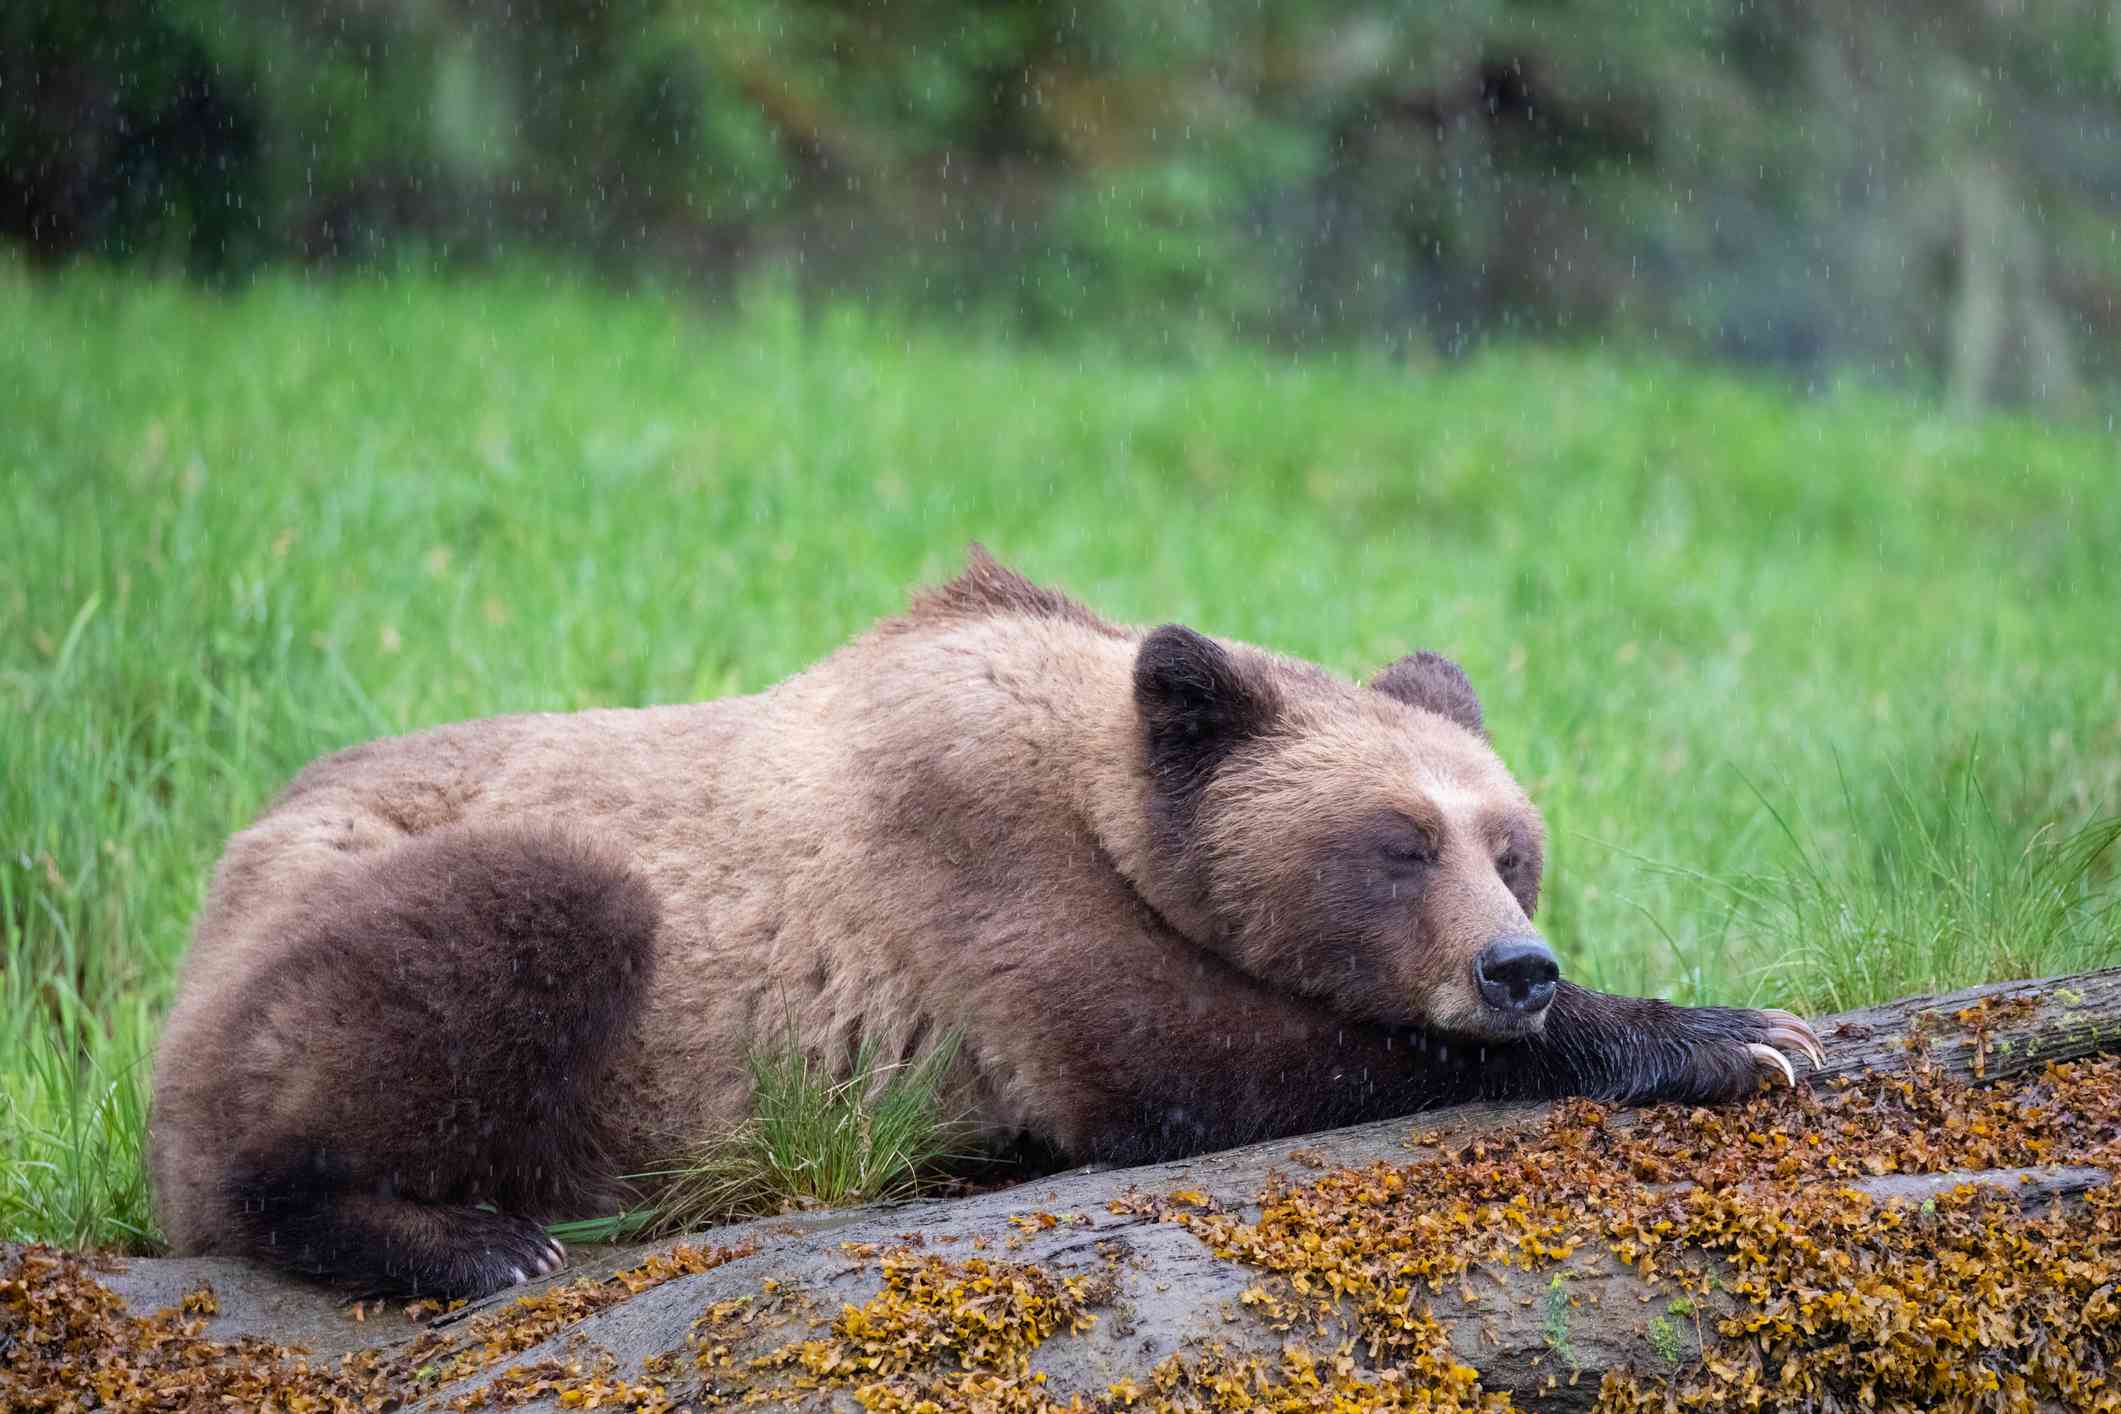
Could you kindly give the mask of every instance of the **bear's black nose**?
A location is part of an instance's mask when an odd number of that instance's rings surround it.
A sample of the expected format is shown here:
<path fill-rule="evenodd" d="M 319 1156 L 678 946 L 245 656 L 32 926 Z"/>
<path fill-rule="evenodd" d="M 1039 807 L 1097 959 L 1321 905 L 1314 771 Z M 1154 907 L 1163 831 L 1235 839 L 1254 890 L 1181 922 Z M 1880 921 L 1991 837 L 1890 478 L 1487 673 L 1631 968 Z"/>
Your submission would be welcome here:
<path fill-rule="evenodd" d="M 1551 1002 L 1559 974 L 1558 962 L 1548 945 L 1534 935 L 1513 935 L 1493 941 L 1476 959 L 1475 976 L 1484 1002 L 1498 1010 L 1529 1015 L 1542 1011 Z"/>

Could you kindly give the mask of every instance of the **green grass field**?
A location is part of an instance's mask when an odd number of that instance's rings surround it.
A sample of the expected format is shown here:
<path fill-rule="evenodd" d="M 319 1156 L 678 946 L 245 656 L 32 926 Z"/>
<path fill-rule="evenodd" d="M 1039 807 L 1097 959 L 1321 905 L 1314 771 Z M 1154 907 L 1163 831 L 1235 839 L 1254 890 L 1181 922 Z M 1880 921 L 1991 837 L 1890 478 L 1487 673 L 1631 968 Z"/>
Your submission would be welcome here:
<path fill-rule="evenodd" d="M 769 293 L 727 316 L 522 277 L 479 284 L 270 282 L 235 300 L 86 273 L 44 284 L 0 266 L 0 1044 L 0 1237 L 152 1245 L 137 1148 L 153 1032 L 216 850 L 307 759 L 360 738 L 488 713 L 681 700 L 754 690 L 798 669 L 957 565 L 969 538 L 1123 620 L 1182 620 L 1361 673 L 1418 645 L 1459 658 L 1484 696 L 1496 744 L 1545 809 L 1554 840 L 1542 922 L 1574 976 L 1609 988 L 1825 1010 L 1928 988 L 2121 961 L 2113 822 L 2121 795 L 2121 460 L 2110 428 L 1955 418 L 1919 402 L 1849 391 L 1816 398 L 1649 361 L 1505 350 L 1444 370 L 1233 351 L 1149 364 L 1081 349 L 1033 351 L 845 311 L 811 319 Z"/>

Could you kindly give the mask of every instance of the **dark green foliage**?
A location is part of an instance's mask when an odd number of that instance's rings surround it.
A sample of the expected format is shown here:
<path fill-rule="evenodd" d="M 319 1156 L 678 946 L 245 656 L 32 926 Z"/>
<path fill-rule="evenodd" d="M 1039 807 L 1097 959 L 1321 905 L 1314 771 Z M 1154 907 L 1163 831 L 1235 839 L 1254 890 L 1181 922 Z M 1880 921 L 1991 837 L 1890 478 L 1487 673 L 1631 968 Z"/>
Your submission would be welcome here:
<path fill-rule="evenodd" d="M 1372 339 L 1454 351 L 1497 331 L 1574 339 L 1617 332 L 1795 370 L 1836 364 L 1947 380 L 1963 398 L 2077 399 L 2088 378 L 2112 375 L 2121 266 L 2108 235 L 2121 180 L 2121 58 L 2107 5 L 2013 7 L 1957 0 L 1924 7 L 1918 21 L 1850 0 L 1503 0 L 1449 4 L 967 4 L 960 0 L 524 0 L 109 0 L 95 6 L 27 0 L 0 26 L 0 227 L 48 257 L 90 250 L 226 271 L 266 255 L 324 262 L 475 261 L 526 248 L 563 251 L 609 273 L 674 273 L 718 283 L 763 263 L 796 267 L 806 281 L 956 311 L 976 306 L 1046 331 L 1085 325 L 1160 344 L 1202 333 Z"/>
<path fill-rule="evenodd" d="M 2121 60 L 2106 5 L 2057 3 L 2011 14 L 1972 0 L 1925 7 L 1919 24 L 1846 0 L 1501 0 L 1492 4 L 966 4 L 949 0 L 688 2 L 205 0 L 29 0 L 0 20 L 0 228 L 48 257 L 86 250 L 226 272 L 267 256 L 328 262 L 479 261 L 525 247 L 561 250 L 610 272 L 669 271 L 718 283 L 760 263 L 788 263 L 808 281 L 953 310 L 981 306 L 1045 331 L 1091 326 L 1145 342 L 1219 334 L 1361 338 L 1453 351 L 1496 331 L 1579 338 L 1616 331 L 1798 370 L 1837 364 L 1944 379 L 1968 402 L 2018 395 L 2067 403 L 2112 369 L 2120 269 L 2107 233 L 2121 186 Z"/>
<path fill-rule="evenodd" d="M 261 113 L 247 75 L 219 64 L 210 36 L 167 0 L 105 0 L 87 5 L 58 0 L 23 0 L 0 9 L 0 232 L 48 259 L 82 249 L 114 257 L 148 256 L 211 275 L 240 266 L 262 247 L 256 223 Z"/>

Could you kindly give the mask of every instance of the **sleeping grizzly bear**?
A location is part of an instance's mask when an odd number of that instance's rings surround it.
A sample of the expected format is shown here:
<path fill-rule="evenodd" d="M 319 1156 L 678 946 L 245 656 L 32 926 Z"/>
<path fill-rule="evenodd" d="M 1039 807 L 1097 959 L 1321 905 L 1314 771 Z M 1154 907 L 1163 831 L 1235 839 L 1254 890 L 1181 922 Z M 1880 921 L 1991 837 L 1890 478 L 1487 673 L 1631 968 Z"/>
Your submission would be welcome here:
<path fill-rule="evenodd" d="M 1304 663 L 1179 627 L 1124 629 L 974 550 L 967 571 L 819 664 L 759 695 L 698 705 L 493 718 L 357 746 L 311 765 L 220 860 L 157 1061 L 151 1172 L 167 1236 L 180 1253 L 234 1252 L 371 1291 L 472 1297 L 556 1268 L 563 1256 L 541 1224 L 610 1210 L 615 1181 L 740 1124 L 748 1112 L 747 1054 L 788 1024 L 819 1059 L 842 1065 L 865 1040 L 901 1058 L 959 1032 L 950 1089 L 985 1142 L 1030 1142 L 1073 1161 L 1142 1162 L 1484 1097 L 1729 1100 L 1819 1049 L 1793 1015 L 1614 997 L 1569 984 L 1533 927 L 1544 856 L 1541 818 L 1488 744 L 1474 691 L 1454 664 L 1423 652 L 1357 685 Z"/>

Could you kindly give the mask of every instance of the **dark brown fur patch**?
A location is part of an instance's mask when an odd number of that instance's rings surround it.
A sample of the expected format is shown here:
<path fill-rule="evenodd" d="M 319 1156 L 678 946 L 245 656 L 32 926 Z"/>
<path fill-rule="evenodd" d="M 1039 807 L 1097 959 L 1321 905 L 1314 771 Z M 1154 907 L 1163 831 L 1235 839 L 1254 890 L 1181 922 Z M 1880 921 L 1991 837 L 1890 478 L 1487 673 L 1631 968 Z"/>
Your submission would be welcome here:
<path fill-rule="evenodd" d="M 609 1196 L 598 1090 L 634 1017 L 653 965 L 657 904 L 641 881 L 599 852 L 555 833 L 490 828 L 441 830 L 393 848 L 313 898 L 301 926 L 246 986 L 225 1085 L 224 1112 L 248 1121 L 230 1159 L 225 1194 L 255 1255 L 283 1266 L 384 1292 L 477 1295 L 532 1269 L 543 1241 L 537 1219 L 584 1212 Z"/>
<path fill-rule="evenodd" d="M 1482 709 L 1476 693 L 1460 666 L 1441 655 L 1426 650 L 1399 659 L 1373 677 L 1369 686 L 1412 706 L 1438 714 L 1485 738 Z"/>
<path fill-rule="evenodd" d="M 1152 788 L 1147 805 L 1147 821 L 1155 848 L 1157 883 L 1174 897 L 1183 897 L 1195 911 L 1206 903 L 1200 856 L 1203 843 L 1197 817 L 1207 786 L 1234 755 L 1272 730 L 1283 708 L 1279 690 L 1254 665 L 1243 663 L 1217 642 L 1182 625 L 1160 626 L 1140 644 L 1133 671 L 1133 688 Z"/>
<path fill-rule="evenodd" d="M 1086 1070 L 1105 1069 L 1113 1097 L 1072 1157 L 1119 1165 L 1146 1163 L 1299 1133 L 1485 1100 L 1539 1100 L 1578 1095 L 1608 1102 L 1724 1103 L 1755 1093 L 1759 1081 L 1745 1046 L 1766 1036 L 1760 1014 L 1748 1009 L 1676 1006 L 1660 1000 L 1613 996 L 1562 982 L 1545 1032 L 1525 1040 L 1496 1042 L 1464 1038 L 1421 1027 L 1385 1027 L 1337 1020 L 1322 1011 L 1310 1024 L 1279 1030 L 1271 1024 L 1233 1031 L 1218 1039 L 1187 1031 L 1148 1035 L 1127 1048 L 1084 1049 L 1077 1062 Z M 1202 1064 L 1204 1051 L 1222 1064 Z"/>
<path fill-rule="evenodd" d="M 1156 629 L 1140 645 L 1133 676 L 1135 702 L 1142 719 L 1149 768 L 1161 794 L 1189 806 L 1233 750 L 1272 727 L 1281 709 L 1278 693 L 1262 674 L 1250 671 L 1219 643 L 1182 625 L 1170 624 Z"/>

